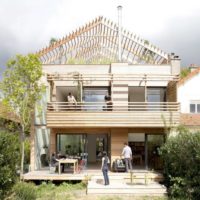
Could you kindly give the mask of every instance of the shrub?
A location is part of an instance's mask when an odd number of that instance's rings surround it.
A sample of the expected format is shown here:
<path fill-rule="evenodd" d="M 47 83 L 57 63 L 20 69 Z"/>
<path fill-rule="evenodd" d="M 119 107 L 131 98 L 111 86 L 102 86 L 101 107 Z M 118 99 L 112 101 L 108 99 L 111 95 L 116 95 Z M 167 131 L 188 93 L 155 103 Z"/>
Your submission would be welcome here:
<path fill-rule="evenodd" d="M 185 129 L 179 127 L 177 136 L 172 136 L 168 138 L 166 142 L 161 149 L 161 155 L 164 161 L 164 172 L 166 183 L 169 189 L 169 193 L 172 198 L 181 199 L 200 199 L 200 189 L 199 191 L 200 185 L 200 132 L 192 133 Z"/>
<path fill-rule="evenodd" d="M 13 189 L 15 198 L 17 200 L 35 200 L 37 198 L 36 187 L 33 183 L 20 182 L 16 184 Z"/>
<path fill-rule="evenodd" d="M 15 183 L 17 179 L 16 167 L 19 162 L 19 141 L 17 136 L 13 134 L 9 133 L 5 131 L 0 131 L 0 199 L 3 199 L 8 192 L 9 194 L 9 192 Z"/>

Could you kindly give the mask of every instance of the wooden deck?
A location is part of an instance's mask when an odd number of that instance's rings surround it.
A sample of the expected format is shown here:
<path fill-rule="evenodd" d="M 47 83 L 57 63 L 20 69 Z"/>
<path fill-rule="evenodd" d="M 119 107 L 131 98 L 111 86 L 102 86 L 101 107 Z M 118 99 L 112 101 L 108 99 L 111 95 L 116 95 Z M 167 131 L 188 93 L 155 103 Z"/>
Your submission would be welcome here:
<path fill-rule="evenodd" d="M 138 170 L 134 169 L 131 177 L 131 173 L 123 173 L 109 172 L 110 185 L 104 185 L 103 176 L 101 170 L 93 169 L 95 170 L 85 170 L 80 173 L 73 174 L 72 172 L 60 174 L 56 173 L 50 173 L 50 170 L 35 171 L 24 174 L 24 180 L 27 181 L 41 180 L 48 181 L 69 181 L 73 180 L 80 181 L 86 181 L 87 183 L 86 194 L 93 195 L 117 195 L 122 194 L 120 195 L 143 196 L 164 196 L 167 194 L 167 190 L 165 186 L 159 183 L 163 180 L 163 175 L 160 173 L 147 170 L 138 169 Z"/>
<path fill-rule="evenodd" d="M 49 170 L 45 169 L 47 170 L 34 171 L 24 174 L 23 178 L 28 181 L 29 180 L 49 180 L 60 181 L 75 180 L 79 181 L 91 179 L 95 178 L 98 179 L 103 179 L 103 177 L 102 173 L 100 169 L 95 169 L 83 170 L 79 173 L 75 173 L 74 175 L 72 171 L 71 171 L 59 174 L 57 173 L 59 172 L 53 172 L 53 173 Z M 133 172 L 134 181 L 139 180 L 144 181 L 146 175 L 152 180 L 158 182 L 163 180 L 163 176 L 162 174 L 158 172 L 154 172 L 146 170 L 140 169 L 134 169 Z M 129 181 L 131 176 L 130 173 L 109 172 L 109 177 L 114 180 L 121 179 L 126 180 L 124 181 Z"/>

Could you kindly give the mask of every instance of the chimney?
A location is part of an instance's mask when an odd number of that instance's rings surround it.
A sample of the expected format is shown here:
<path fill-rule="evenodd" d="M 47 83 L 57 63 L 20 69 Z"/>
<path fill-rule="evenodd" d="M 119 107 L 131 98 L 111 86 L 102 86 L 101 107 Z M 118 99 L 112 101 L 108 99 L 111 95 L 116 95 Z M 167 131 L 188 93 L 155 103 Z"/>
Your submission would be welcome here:
<path fill-rule="evenodd" d="M 121 42 L 122 38 L 122 6 L 119 5 L 117 8 L 118 10 L 118 61 L 121 62 L 122 60 L 122 46 Z"/>
<path fill-rule="evenodd" d="M 181 62 L 180 64 L 181 60 L 175 53 L 171 53 L 171 55 L 169 55 L 169 58 L 171 66 L 171 71 L 172 75 L 179 75 L 180 74 Z"/>

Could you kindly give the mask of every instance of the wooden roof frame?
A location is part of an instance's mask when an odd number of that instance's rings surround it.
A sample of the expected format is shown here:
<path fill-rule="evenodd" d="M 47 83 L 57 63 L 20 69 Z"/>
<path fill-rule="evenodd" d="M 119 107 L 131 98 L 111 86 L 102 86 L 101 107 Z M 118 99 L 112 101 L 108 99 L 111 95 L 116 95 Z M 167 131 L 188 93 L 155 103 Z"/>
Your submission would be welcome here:
<path fill-rule="evenodd" d="M 72 64 L 69 60 L 75 60 L 75 64 L 98 64 L 106 60 L 113 62 L 117 62 L 118 52 L 118 26 L 112 22 L 102 17 L 95 18 L 96 19 L 59 40 L 55 42 L 49 46 L 37 52 L 43 64 Z M 132 64 L 167 64 L 169 61 L 168 54 L 161 50 L 157 47 L 149 43 L 149 41 L 141 39 L 141 38 L 134 34 L 122 29 L 122 62 L 126 62 Z"/>

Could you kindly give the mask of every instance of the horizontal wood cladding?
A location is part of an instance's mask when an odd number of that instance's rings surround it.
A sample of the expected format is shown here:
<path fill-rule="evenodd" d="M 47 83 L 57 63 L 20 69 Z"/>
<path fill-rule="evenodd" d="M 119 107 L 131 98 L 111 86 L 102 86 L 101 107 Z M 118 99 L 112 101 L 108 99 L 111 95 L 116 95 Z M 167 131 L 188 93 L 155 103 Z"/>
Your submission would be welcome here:
<path fill-rule="evenodd" d="M 128 140 L 128 129 L 124 128 L 120 129 L 111 129 L 111 162 L 113 162 L 116 158 L 120 158 L 122 151 L 122 150 L 124 146 L 124 142 L 127 142 Z"/>
<path fill-rule="evenodd" d="M 177 102 L 177 82 L 175 81 L 170 81 L 168 84 L 166 94 L 168 103 L 169 102 Z"/>
<path fill-rule="evenodd" d="M 166 111 L 158 112 L 153 111 L 145 112 L 146 111 L 130 112 L 127 111 L 121 112 L 77 112 L 79 111 L 73 112 L 65 112 L 47 111 L 47 127 L 67 128 L 74 127 L 78 128 L 83 127 L 93 128 L 98 127 L 104 128 L 113 127 L 125 128 L 127 127 L 131 128 L 132 127 L 164 127 L 163 119 L 165 120 L 167 125 L 170 125 L 170 121 L 173 121 L 173 125 L 175 126 L 179 124 L 179 118 L 180 120 L 179 112 L 170 112 Z"/>
<path fill-rule="evenodd" d="M 128 94 L 128 92 L 126 91 L 113 91 L 113 94 Z"/>

